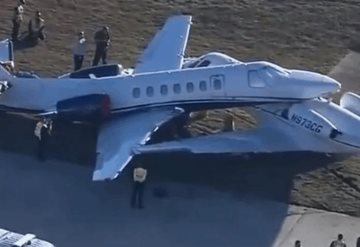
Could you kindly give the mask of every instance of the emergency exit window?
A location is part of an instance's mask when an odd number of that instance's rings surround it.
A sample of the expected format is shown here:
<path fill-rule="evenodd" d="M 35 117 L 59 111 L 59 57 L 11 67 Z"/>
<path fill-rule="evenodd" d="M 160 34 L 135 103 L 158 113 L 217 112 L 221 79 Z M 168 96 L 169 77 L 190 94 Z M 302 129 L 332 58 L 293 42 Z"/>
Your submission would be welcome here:
<path fill-rule="evenodd" d="M 260 77 L 258 71 L 254 70 L 250 70 L 252 71 L 249 71 L 248 76 L 249 86 L 252 87 L 257 88 L 261 88 L 266 86 L 266 82 Z"/>

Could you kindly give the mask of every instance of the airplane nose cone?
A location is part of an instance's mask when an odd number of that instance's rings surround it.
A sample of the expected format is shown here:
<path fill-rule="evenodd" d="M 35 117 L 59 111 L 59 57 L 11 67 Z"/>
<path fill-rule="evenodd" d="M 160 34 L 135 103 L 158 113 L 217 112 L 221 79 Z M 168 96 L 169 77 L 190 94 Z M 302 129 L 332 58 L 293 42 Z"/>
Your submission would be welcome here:
<path fill-rule="evenodd" d="M 321 97 L 325 95 L 332 94 L 338 92 L 341 88 L 341 84 L 334 79 L 328 76 L 313 72 L 298 70 L 292 70 L 290 76 L 297 82 L 302 85 L 304 98 L 312 98 Z"/>
<path fill-rule="evenodd" d="M 341 87 L 341 83 L 340 83 L 336 80 L 328 76 L 323 75 L 322 83 L 326 86 L 328 91 L 331 93 L 335 93 L 340 91 Z"/>

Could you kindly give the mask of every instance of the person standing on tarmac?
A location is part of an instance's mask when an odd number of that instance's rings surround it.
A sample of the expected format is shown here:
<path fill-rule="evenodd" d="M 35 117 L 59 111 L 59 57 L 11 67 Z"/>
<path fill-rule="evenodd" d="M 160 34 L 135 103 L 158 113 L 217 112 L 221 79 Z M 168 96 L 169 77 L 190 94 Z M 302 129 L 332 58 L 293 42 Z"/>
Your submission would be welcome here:
<path fill-rule="evenodd" d="M 34 133 L 38 140 L 38 149 L 37 156 L 40 162 L 41 161 L 45 161 L 44 149 L 45 149 L 48 143 L 48 140 L 51 134 L 52 128 L 52 126 L 51 121 L 48 121 L 44 119 L 41 121 L 40 121 L 37 123 L 35 128 Z"/>
<path fill-rule="evenodd" d="M 12 32 L 12 41 L 14 42 L 18 41 L 18 37 L 21 23 L 23 22 L 23 14 L 24 10 L 23 5 L 25 5 L 25 0 L 20 0 L 18 4 L 14 9 L 14 15 L 12 21 L 13 25 Z"/>
<path fill-rule="evenodd" d="M 34 18 L 29 21 L 28 28 L 29 36 L 30 40 L 35 41 L 36 41 L 39 39 L 44 40 L 45 38 L 44 30 L 45 24 L 45 22 L 40 11 L 36 11 L 35 16 Z"/>
<path fill-rule="evenodd" d="M 103 27 L 103 28 L 95 33 L 94 38 L 96 44 L 96 48 L 94 57 L 93 61 L 92 66 L 97 66 L 101 58 L 103 64 L 107 64 L 107 60 L 106 62 L 107 56 L 107 51 L 111 41 L 110 40 L 109 28 L 106 26 Z"/>
<path fill-rule="evenodd" d="M 347 246 L 343 238 L 343 235 L 342 234 L 338 234 L 337 240 L 335 240 L 331 242 L 330 247 L 345 247 Z"/>
<path fill-rule="evenodd" d="M 138 202 L 138 208 L 141 209 L 143 208 L 143 195 L 146 178 L 147 174 L 147 170 L 138 165 L 137 165 L 134 170 L 133 173 L 133 191 L 131 201 L 131 206 L 134 208 L 136 206 L 136 202 Z"/>
<path fill-rule="evenodd" d="M 72 48 L 73 53 L 74 65 L 74 71 L 81 69 L 83 63 L 84 57 L 86 53 L 86 44 L 87 42 L 85 38 L 85 35 L 83 31 L 79 32 L 77 37 L 73 44 L 73 50 Z"/>

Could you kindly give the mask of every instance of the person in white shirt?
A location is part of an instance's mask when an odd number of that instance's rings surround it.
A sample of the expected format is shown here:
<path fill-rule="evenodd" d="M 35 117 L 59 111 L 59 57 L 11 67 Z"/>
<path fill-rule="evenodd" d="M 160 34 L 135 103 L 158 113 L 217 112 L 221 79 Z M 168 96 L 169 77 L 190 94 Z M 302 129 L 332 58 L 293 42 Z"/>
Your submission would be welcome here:
<path fill-rule="evenodd" d="M 12 35 L 12 41 L 14 42 L 18 41 L 18 37 L 21 23 L 23 22 L 23 15 L 24 9 L 23 5 L 25 5 L 25 0 L 20 0 L 18 4 L 14 9 L 14 13 L 12 21 L 13 22 Z"/>
<path fill-rule="evenodd" d="M 132 196 L 131 201 L 131 205 L 134 209 L 136 202 L 137 200 L 138 202 L 138 208 L 141 209 L 143 208 L 143 199 L 142 201 L 143 196 L 144 186 L 146 179 L 147 174 L 147 170 L 138 165 L 137 165 L 134 170 L 133 173 L 133 178 L 134 184 Z"/>
<path fill-rule="evenodd" d="M 81 69 L 83 63 L 84 57 L 86 53 L 86 47 L 87 43 L 84 32 L 82 31 L 80 32 L 79 32 L 73 44 L 72 53 L 73 51 L 74 67 L 74 71 Z"/>

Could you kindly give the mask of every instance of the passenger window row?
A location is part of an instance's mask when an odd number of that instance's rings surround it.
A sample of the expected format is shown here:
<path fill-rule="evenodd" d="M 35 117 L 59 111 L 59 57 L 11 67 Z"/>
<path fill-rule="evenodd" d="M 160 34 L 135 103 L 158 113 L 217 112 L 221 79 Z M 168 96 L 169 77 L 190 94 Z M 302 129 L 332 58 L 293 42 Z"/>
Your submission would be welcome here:
<path fill-rule="evenodd" d="M 169 87 L 172 87 L 172 90 L 174 94 L 180 94 L 182 91 L 181 84 L 177 83 L 172 85 L 161 85 L 160 88 L 160 94 L 165 96 L 166 95 L 167 95 L 169 91 Z M 194 92 L 195 87 L 193 83 L 191 82 L 187 82 L 186 85 L 186 93 L 190 93 Z M 213 82 L 213 86 L 215 90 L 221 90 L 221 85 L 222 87 L 221 80 L 216 78 Z M 206 81 L 200 81 L 199 84 L 199 90 L 203 92 L 206 91 L 208 86 Z M 154 96 L 154 89 L 152 86 L 148 86 L 147 88 L 146 86 L 146 94 L 149 98 Z M 132 94 L 134 98 L 138 98 L 141 96 L 141 92 L 140 88 L 136 87 L 138 88 L 133 88 Z"/>

